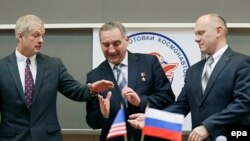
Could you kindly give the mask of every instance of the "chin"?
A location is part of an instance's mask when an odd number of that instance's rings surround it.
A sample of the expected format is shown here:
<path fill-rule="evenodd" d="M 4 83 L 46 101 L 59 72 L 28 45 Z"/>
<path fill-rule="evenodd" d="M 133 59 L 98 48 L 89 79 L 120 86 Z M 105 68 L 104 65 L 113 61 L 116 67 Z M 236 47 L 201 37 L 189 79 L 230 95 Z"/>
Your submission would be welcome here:
<path fill-rule="evenodd" d="M 39 54 L 40 52 L 40 50 L 36 50 L 35 53 L 35 54 Z"/>

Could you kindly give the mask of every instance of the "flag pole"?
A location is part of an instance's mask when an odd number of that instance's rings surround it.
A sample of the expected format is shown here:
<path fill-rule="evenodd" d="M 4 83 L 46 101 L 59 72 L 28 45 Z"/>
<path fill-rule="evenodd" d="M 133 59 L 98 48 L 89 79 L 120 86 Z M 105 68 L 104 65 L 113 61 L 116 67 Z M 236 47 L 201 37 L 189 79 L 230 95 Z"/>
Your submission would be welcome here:
<path fill-rule="evenodd" d="M 141 141 L 145 140 L 144 139 L 144 134 L 142 132 L 141 137 Z"/>
<path fill-rule="evenodd" d="M 142 128 L 141 141 L 144 141 L 144 135 L 143 130 Z M 149 108 L 149 103 L 147 103 L 146 108 L 146 109 Z M 145 110 L 145 112 L 146 112 L 146 111 Z M 145 122 L 145 121 L 144 120 L 144 122 Z"/>
<path fill-rule="evenodd" d="M 127 141 L 127 132 L 124 136 L 124 141 Z M 121 109 L 124 109 L 124 106 L 122 102 L 121 105 Z"/>
<path fill-rule="evenodd" d="M 124 135 L 124 141 L 127 141 L 127 135 L 128 134 Z"/>

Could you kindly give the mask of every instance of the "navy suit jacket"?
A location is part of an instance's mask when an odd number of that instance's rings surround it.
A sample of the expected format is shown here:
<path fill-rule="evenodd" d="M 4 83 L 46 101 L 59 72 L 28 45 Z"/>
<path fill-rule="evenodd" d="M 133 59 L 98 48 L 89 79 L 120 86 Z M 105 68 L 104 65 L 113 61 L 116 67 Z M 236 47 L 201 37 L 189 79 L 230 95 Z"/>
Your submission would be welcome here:
<path fill-rule="evenodd" d="M 166 108 L 165 110 L 183 114 L 186 115 L 191 111 L 192 123 L 192 129 L 200 125 L 204 125 L 210 135 L 207 140 L 214 140 L 219 135 L 226 135 L 226 129 L 228 125 L 238 124 L 250 124 L 249 116 L 250 112 L 250 57 L 234 52 L 229 48 L 228 48 L 221 57 L 217 63 L 211 75 L 208 83 L 204 93 L 202 93 L 201 79 L 203 68 L 205 63 L 205 59 L 197 63 L 188 69 L 186 75 L 185 84 L 178 98 L 176 103 Z"/>
<path fill-rule="evenodd" d="M 37 73 L 34 91 L 33 95 L 32 106 L 30 110 L 26 107 L 25 103 L 24 92 L 22 86 L 17 64 L 15 53 L 4 58 L 0 59 L 0 110 L 1 114 L 0 131 L 0 141 L 62 141 L 61 129 L 58 121 L 56 109 L 57 90 L 63 94 L 67 97 L 71 99 L 79 101 L 83 101 L 91 97 L 88 91 L 87 87 L 84 87 L 79 83 L 72 78 L 62 63 L 60 59 L 55 58 L 40 54 L 37 54 L 36 58 L 37 66 Z"/>
<path fill-rule="evenodd" d="M 158 60 L 155 56 L 143 54 L 133 54 L 128 51 L 128 87 L 132 88 L 139 96 L 141 100 L 140 106 L 136 107 L 130 104 L 129 103 L 126 109 L 126 116 L 130 115 L 134 113 L 145 112 L 146 105 L 149 104 L 149 107 L 157 108 L 162 109 L 173 103 L 175 99 L 174 95 L 171 88 L 171 85 L 164 72 Z M 100 110 L 98 98 L 96 97 L 89 101 L 87 101 L 87 122 L 90 127 L 96 129 L 102 129 L 101 134 L 100 140 L 105 140 L 111 125 L 118 111 L 121 107 L 121 103 L 123 103 L 123 100 L 112 70 L 107 60 L 102 63 L 95 69 L 88 73 L 87 78 L 87 83 L 92 82 L 103 79 L 109 80 L 115 83 L 115 87 L 111 90 L 112 94 L 110 102 L 110 114 L 108 119 L 104 119 L 102 115 Z M 127 124 L 128 137 L 128 141 L 132 140 L 140 140 L 140 130 L 136 130 L 131 127 Z M 145 73 L 146 81 L 142 81 L 141 73 Z M 107 91 L 100 94 L 106 98 Z M 114 138 L 114 140 L 124 140 L 121 138 Z"/>

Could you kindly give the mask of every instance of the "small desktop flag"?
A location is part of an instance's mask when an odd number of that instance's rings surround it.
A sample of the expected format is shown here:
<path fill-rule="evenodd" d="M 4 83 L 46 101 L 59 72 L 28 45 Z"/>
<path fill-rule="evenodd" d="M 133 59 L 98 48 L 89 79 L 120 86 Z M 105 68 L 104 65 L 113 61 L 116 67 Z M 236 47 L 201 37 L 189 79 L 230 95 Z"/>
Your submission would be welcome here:
<path fill-rule="evenodd" d="M 143 135 L 145 135 L 157 137 L 165 139 L 177 141 L 181 141 L 182 139 L 182 127 L 184 120 L 184 115 L 173 113 L 168 112 L 151 108 L 146 108 L 146 110 L 145 115 L 146 113 L 145 121 L 145 125 L 142 130 Z"/>
<path fill-rule="evenodd" d="M 118 112 L 112 125 L 107 136 L 107 139 L 109 139 L 113 137 L 122 136 L 126 136 L 127 132 L 126 130 L 126 126 L 125 115 L 124 108 L 121 108 Z"/>

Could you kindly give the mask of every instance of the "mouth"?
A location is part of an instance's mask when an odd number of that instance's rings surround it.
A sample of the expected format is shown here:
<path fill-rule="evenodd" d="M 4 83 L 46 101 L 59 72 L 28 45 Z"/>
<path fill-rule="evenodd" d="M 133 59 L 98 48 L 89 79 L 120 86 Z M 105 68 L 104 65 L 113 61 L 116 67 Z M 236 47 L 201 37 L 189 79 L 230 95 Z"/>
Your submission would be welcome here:
<path fill-rule="evenodd" d="M 115 58 L 119 55 L 115 54 L 109 54 L 108 56 L 111 58 Z"/>
<path fill-rule="evenodd" d="M 35 46 L 36 49 L 39 50 L 43 47 L 41 46 Z"/>

